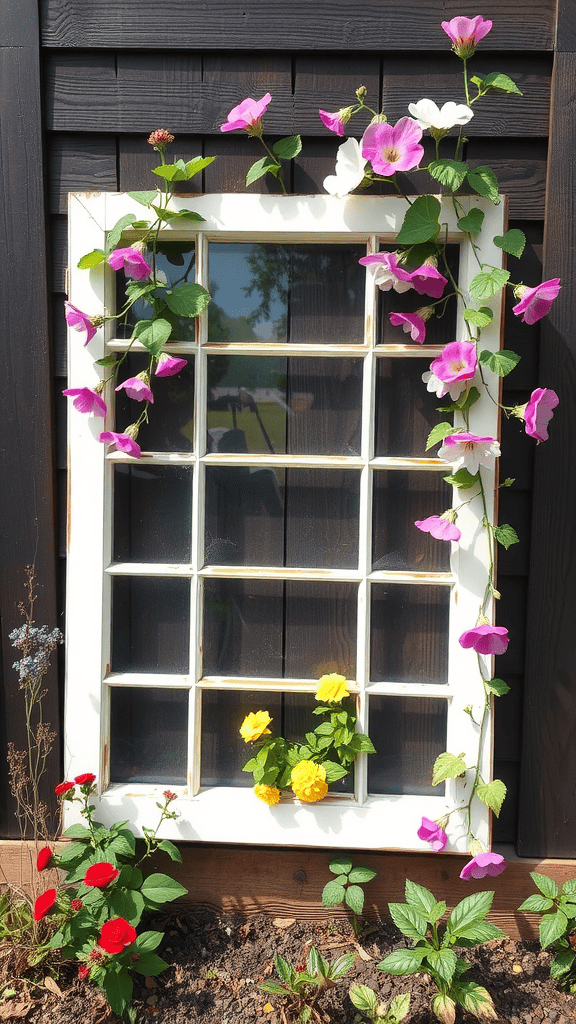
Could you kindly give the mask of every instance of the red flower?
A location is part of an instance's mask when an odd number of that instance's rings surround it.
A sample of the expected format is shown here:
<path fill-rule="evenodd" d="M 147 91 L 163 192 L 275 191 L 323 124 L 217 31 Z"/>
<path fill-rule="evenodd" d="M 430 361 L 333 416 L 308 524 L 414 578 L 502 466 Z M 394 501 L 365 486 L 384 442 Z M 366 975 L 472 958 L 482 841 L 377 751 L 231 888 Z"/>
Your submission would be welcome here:
<path fill-rule="evenodd" d="M 85 884 L 93 887 L 104 888 L 117 878 L 120 872 L 109 862 L 98 862 L 87 869 L 84 880 Z"/>
<path fill-rule="evenodd" d="M 111 954 L 116 954 L 120 953 L 136 939 L 136 929 L 129 924 L 125 919 L 117 918 L 108 921 L 102 927 L 99 942 L 102 949 Z"/>
<path fill-rule="evenodd" d="M 72 910 L 77 911 L 81 910 L 82 909 L 83 903 L 81 899 L 73 899 L 70 905 Z"/>
<path fill-rule="evenodd" d="M 34 905 L 33 916 L 34 920 L 38 921 L 46 916 L 56 901 L 57 891 L 54 887 L 43 892 L 36 900 Z"/>
<path fill-rule="evenodd" d="M 163 791 L 163 795 L 167 803 L 168 803 L 176 799 L 177 799 L 177 794 L 169 790 Z"/>
<path fill-rule="evenodd" d="M 97 777 L 91 773 L 86 773 L 75 777 L 74 782 L 80 786 L 87 785 L 92 785 Z"/>
<path fill-rule="evenodd" d="M 48 865 L 52 857 L 52 852 L 48 846 L 44 846 L 39 852 L 37 856 L 37 869 L 39 872 L 44 870 Z"/>
<path fill-rule="evenodd" d="M 95 961 L 100 961 L 102 958 L 102 952 L 96 947 L 91 950 L 90 955 L 90 960 Z"/>
<path fill-rule="evenodd" d="M 78 969 L 78 978 L 83 980 L 89 977 L 89 969 L 86 964 L 81 964 Z"/>
<path fill-rule="evenodd" d="M 74 783 L 72 782 L 64 781 L 56 786 L 54 791 L 57 796 L 63 795 L 72 789 L 74 789 Z"/>

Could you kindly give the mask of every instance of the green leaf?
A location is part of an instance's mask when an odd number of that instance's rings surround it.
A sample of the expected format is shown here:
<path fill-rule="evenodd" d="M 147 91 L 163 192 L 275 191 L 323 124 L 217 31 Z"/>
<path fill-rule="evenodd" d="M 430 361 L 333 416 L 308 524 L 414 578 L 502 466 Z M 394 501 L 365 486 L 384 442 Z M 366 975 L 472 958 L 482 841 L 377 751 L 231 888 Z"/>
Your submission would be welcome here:
<path fill-rule="evenodd" d="M 153 952 L 146 952 L 140 955 L 140 959 L 130 964 L 133 970 L 145 976 L 153 976 L 159 974 L 169 966 L 167 962 Z"/>
<path fill-rule="evenodd" d="M 513 81 L 505 74 L 497 72 L 492 72 L 483 79 L 484 86 L 500 91 L 522 95 L 521 92 Z"/>
<path fill-rule="evenodd" d="M 574 879 L 569 879 L 563 884 L 562 889 L 562 894 L 569 896 L 576 896 L 576 878 L 572 878 Z"/>
<path fill-rule="evenodd" d="M 135 839 L 132 833 L 127 829 L 122 829 L 113 839 L 108 848 L 118 856 L 128 858 L 133 857 L 135 853 Z"/>
<path fill-rule="evenodd" d="M 430 195 L 424 195 L 418 197 L 408 209 L 396 240 L 401 245 L 425 242 L 436 237 L 440 230 L 439 219 L 441 207 L 438 199 Z"/>
<path fill-rule="evenodd" d="M 467 176 L 468 182 L 474 191 L 496 204 L 499 202 L 498 180 L 493 170 L 487 166 L 481 166 L 468 171 Z"/>
<path fill-rule="evenodd" d="M 466 770 L 466 766 L 462 755 L 456 756 L 447 752 L 445 752 L 438 756 L 434 764 L 433 771 L 432 785 L 435 786 L 448 779 L 456 778 L 463 774 Z"/>
<path fill-rule="evenodd" d="M 464 310 L 463 317 L 466 321 L 482 329 L 490 323 L 493 319 L 493 314 L 489 307 L 482 307 L 478 310 L 470 308 Z"/>
<path fill-rule="evenodd" d="M 158 196 L 158 192 L 155 190 L 148 191 L 134 191 L 126 193 L 137 202 L 146 207 L 150 206 Z"/>
<path fill-rule="evenodd" d="M 544 913 L 552 908 L 554 904 L 552 899 L 538 894 L 533 894 L 524 901 L 517 909 L 521 911 L 539 913 Z"/>
<path fill-rule="evenodd" d="M 189 180 L 198 173 L 213 162 L 215 157 L 204 158 L 198 157 L 189 161 L 185 164 L 181 159 L 172 164 L 164 164 L 152 169 L 153 173 L 168 181 L 174 181 Z"/>
<path fill-rule="evenodd" d="M 139 922 L 144 910 L 144 900 L 142 896 L 139 892 L 131 890 L 126 890 L 115 888 L 108 897 L 108 902 L 115 915 L 128 921 L 130 925 L 135 925 Z"/>
<path fill-rule="evenodd" d="M 410 1002 L 410 993 L 402 993 L 391 1000 L 388 1013 L 392 1016 L 392 1024 L 398 1024 L 405 1017 L 409 1010 Z"/>
<path fill-rule="evenodd" d="M 337 980 L 345 975 L 351 968 L 354 964 L 356 959 L 356 952 L 350 952 L 352 953 L 343 954 L 337 957 L 329 967 L 328 971 L 326 972 L 328 977 L 333 980 Z"/>
<path fill-rule="evenodd" d="M 561 950 L 553 959 L 550 965 L 550 978 L 557 978 L 569 972 L 573 965 L 576 955 L 572 949 L 567 949 L 565 950 Z"/>
<path fill-rule="evenodd" d="M 496 1020 L 497 1016 L 492 999 L 486 989 L 479 985 L 473 982 L 458 982 L 454 987 L 453 992 L 458 1002 L 469 1012 L 476 1016 Z"/>
<path fill-rule="evenodd" d="M 100 249 L 96 249 L 82 256 L 77 265 L 79 269 L 88 269 L 99 265 L 106 260 L 106 253 Z"/>
<path fill-rule="evenodd" d="M 145 230 L 149 228 L 150 222 L 146 220 L 138 220 L 134 221 L 132 227 L 139 230 Z"/>
<path fill-rule="evenodd" d="M 273 980 L 268 980 L 258 985 L 258 988 L 263 991 L 268 992 L 273 994 L 286 995 L 286 987 L 280 983 Z"/>
<path fill-rule="evenodd" d="M 362 733 L 355 733 L 352 744 L 359 752 L 372 753 L 377 752 L 370 737 Z"/>
<path fill-rule="evenodd" d="M 484 300 L 488 299 L 494 295 L 505 286 L 510 276 L 508 271 L 498 268 L 493 267 L 488 271 L 483 271 L 475 275 L 470 284 L 470 292 L 473 302 L 477 305 L 482 304 Z"/>
<path fill-rule="evenodd" d="M 472 386 L 464 392 L 461 398 L 456 401 L 444 406 L 438 407 L 439 411 L 445 412 L 458 411 L 464 411 L 468 409 L 477 402 L 480 396 L 479 390 L 476 387 Z"/>
<path fill-rule="evenodd" d="M 185 282 L 175 286 L 172 290 L 166 293 L 166 302 L 171 311 L 179 316 L 192 317 L 196 317 L 206 308 L 210 301 L 210 296 L 207 290 L 195 283 Z"/>
<path fill-rule="evenodd" d="M 447 422 L 442 422 L 435 425 L 428 436 L 425 450 L 427 451 L 436 444 L 450 434 L 455 433 L 455 429 L 453 425 Z"/>
<path fill-rule="evenodd" d="M 377 874 L 377 872 L 367 867 L 358 866 L 353 868 L 349 875 L 349 881 L 352 883 L 365 883 L 371 881 Z"/>
<path fill-rule="evenodd" d="M 495 245 L 509 254 L 513 255 L 518 258 L 522 255 L 526 242 L 526 237 L 522 231 L 518 229 L 509 229 L 504 236 L 495 236 L 493 240 Z"/>
<path fill-rule="evenodd" d="M 478 782 L 475 790 L 476 796 L 491 809 L 496 816 L 499 816 L 500 811 L 506 795 L 507 789 L 505 785 L 501 780 L 496 779 L 488 783 Z"/>
<path fill-rule="evenodd" d="M 155 205 L 152 206 L 152 207 L 161 221 L 169 222 L 178 219 L 186 219 L 199 222 L 203 222 L 204 218 L 194 211 L 185 208 L 177 211 L 163 209 Z"/>
<path fill-rule="evenodd" d="M 333 725 L 329 722 L 323 722 L 313 731 L 319 736 L 332 736 L 335 730 Z"/>
<path fill-rule="evenodd" d="M 453 910 L 448 919 L 447 926 L 447 930 L 453 936 L 458 935 L 461 929 L 465 929 L 483 919 L 490 909 L 494 895 L 493 891 L 472 894 L 461 901 Z"/>
<path fill-rule="evenodd" d="M 180 885 L 177 881 L 162 873 L 154 873 L 143 881 L 141 889 L 142 894 L 148 901 L 159 904 L 176 899 L 187 894 L 187 889 Z"/>
<path fill-rule="evenodd" d="M 164 933 L 159 931 L 146 931 L 139 934 L 136 939 L 134 945 L 135 949 L 139 952 L 148 951 L 152 951 L 158 947 L 164 937 Z"/>
<path fill-rule="evenodd" d="M 554 899 L 558 897 L 559 893 L 558 886 L 554 880 L 546 876 L 531 871 L 530 876 L 538 889 L 545 896 Z"/>
<path fill-rule="evenodd" d="M 136 219 L 135 214 L 127 214 L 118 220 L 107 236 L 107 241 L 106 252 L 109 253 L 117 247 L 121 237 L 123 230 L 133 223 Z"/>
<path fill-rule="evenodd" d="M 323 974 L 323 959 L 316 948 L 312 945 L 306 959 L 306 969 L 311 974 L 316 974 L 318 973 Z"/>
<path fill-rule="evenodd" d="M 334 906 L 342 902 L 345 896 L 345 890 L 344 886 L 334 881 L 329 881 L 323 889 L 321 898 L 323 906 L 328 907 Z"/>
<path fill-rule="evenodd" d="M 539 936 L 542 949 L 544 949 L 564 935 L 568 929 L 568 918 L 564 913 L 559 910 L 556 913 L 544 915 L 540 922 L 539 931 Z"/>
<path fill-rule="evenodd" d="M 286 984 L 290 984 L 294 977 L 294 970 L 287 960 L 279 955 L 275 956 L 275 968 L 282 981 Z"/>
<path fill-rule="evenodd" d="M 435 896 L 426 888 L 406 878 L 405 887 L 405 896 L 407 904 L 415 908 L 429 920 L 428 914 L 436 904 Z"/>
<path fill-rule="evenodd" d="M 73 839 L 89 839 L 91 835 L 90 830 L 81 824 L 74 824 L 66 829 L 62 834 L 63 837 Z"/>
<path fill-rule="evenodd" d="M 116 963 L 108 963 L 106 969 L 105 974 L 102 980 L 101 984 L 110 1006 L 115 1013 L 122 1015 L 127 1006 L 131 1002 L 133 987 L 133 982 L 126 968 Z"/>
<path fill-rule="evenodd" d="M 328 761 L 323 761 L 322 764 L 326 772 L 326 780 L 328 784 L 337 781 L 347 775 L 348 771 L 340 765 L 334 762 Z"/>
<path fill-rule="evenodd" d="M 95 365 L 106 366 L 111 366 L 115 365 L 118 361 L 118 357 L 113 355 L 109 355 L 100 359 L 95 361 Z"/>
<path fill-rule="evenodd" d="M 511 690 L 504 680 L 498 678 L 494 678 L 491 680 L 486 682 L 486 686 L 490 692 L 497 696 L 501 696 L 506 694 Z"/>
<path fill-rule="evenodd" d="M 439 950 L 430 950 L 427 955 L 426 959 L 431 968 L 435 971 L 437 975 L 445 981 L 450 983 L 454 975 L 457 959 L 456 954 L 450 949 L 444 948 Z"/>
<path fill-rule="evenodd" d="M 416 939 L 421 939 L 425 937 L 427 929 L 427 921 L 424 915 L 416 908 L 412 906 L 404 904 L 397 904 L 391 903 L 389 906 L 389 911 L 395 924 L 406 936 Z"/>
<path fill-rule="evenodd" d="M 502 524 L 502 525 L 495 527 L 493 531 L 495 539 L 506 549 L 507 549 L 514 544 L 519 543 L 519 538 L 514 529 L 507 524 Z"/>
<path fill-rule="evenodd" d="M 495 373 L 499 376 L 503 377 L 509 374 L 519 362 L 521 357 L 516 353 L 510 350 L 503 350 L 493 353 L 488 350 L 483 350 L 478 357 L 481 364 L 487 366 Z"/>
<path fill-rule="evenodd" d="M 160 318 L 155 320 L 146 320 L 137 322 L 133 329 L 132 336 L 141 342 L 151 355 L 158 356 L 169 337 L 172 331 L 172 325 L 165 319 Z"/>
<path fill-rule="evenodd" d="M 280 165 L 274 162 L 267 156 L 265 156 L 251 166 L 246 176 L 246 185 L 249 185 L 263 176 L 269 171 L 276 176 L 281 169 Z"/>
<path fill-rule="evenodd" d="M 445 1024 L 454 1024 L 455 1020 L 456 1004 L 452 998 L 446 994 L 438 993 L 433 998 L 431 1004 L 432 1011 L 438 1020 Z"/>
<path fill-rule="evenodd" d="M 456 945 L 475 945 L 503 937 L 505 934 L 500 928 L 487 921 L 478 921 L 464 928 L 459 928 Z M 466 939 L 466 942 L 461 941 Z"/>
<path fill-rule="evenodd" d="M 415 973 L 419 970 L 423 959 L 426 955 L 428 951 L 427 947 L 418 947 L 413 949 L 402 949 L 394 951 L 379 964 L 376 967 L 391 974 L 403 976 Z"/>
<path fill-rule="evenodd" d="M 481 229 L 485 215 L 484 212 L 475 207 L 473 207 L 465 216 L 460 218 L 457 223 L 459 229 L 470 234 L 478 233 Z"/>
<path fill-rule="evenodd" d="M 465 179 L 468 168 L 467 163 L 446 159 L 433 161 L 429 164 L 427 169 L 432 178 L 439 181 L 445 186 L 449 188 L 453 191 L 457 190 Z"/>
<path fill-rule="evenodd" d="M 338 857 L 333 859 L 329 862 L 329 870 L 333 873 L 337 875 L 343 874 L 348 875 L 352 869 L 352 861 L 347 858 Z"/>
<path fill-rule="evenodd" d="M 158 849 L 167 853 L 172 861 L 182 863 L 182 856 L 180 850 L 170 840 L 162 840 L 158 845 Z"/>
<path fill-rule="evenodd" d="M 472 475 L 466 468 L 460 468 L 455 474 L 451 474 L 443 478 L 445 482 L 462 490 L 470 489 L 479 482 L 478 474 Z"/>
<path fill-rule="evenodd" d="M 370 1016 L 375 1014 L 378 1004 L 378 998 L 374 992 L 367 986 L 360 984 L 353 984 L 350 988 L 349 993 L 349 997 L 355 1008 Z"/>
<path fill-rule="evenodd" d="M 300 135 L 294 135 L 280 140 L 274 144 L 272 148 L 274 153 L 279 159 L 284 160 L 292 159 L 300 153 L 302 148 L 302 143 Z"/>
<path fill-rule="evenodd" d="M 364 902 L 364 893 L 362 888 L 358 885 L 349 885 L 345 890 L 345 902 L 356 915 L 361 915 L 363 910 Z"/>

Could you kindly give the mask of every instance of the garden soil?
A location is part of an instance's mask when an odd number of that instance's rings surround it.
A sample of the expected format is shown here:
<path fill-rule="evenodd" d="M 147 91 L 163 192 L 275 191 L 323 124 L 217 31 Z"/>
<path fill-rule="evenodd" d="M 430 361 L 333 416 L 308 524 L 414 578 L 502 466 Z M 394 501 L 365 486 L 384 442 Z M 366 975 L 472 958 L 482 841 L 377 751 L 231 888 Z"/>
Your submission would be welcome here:
<path fill-rule="evenodd" d="M 134 1005 L 136 1024 L 292 1024 L 293 1017 L 286 1013 L 280 997 L 260 991 L 259 983 L 275 976 L 273 960 L 279 954 L 301 968 L 311 944 L 330 959 L 348 951 L 356 951 L 354 966 L 342 981 L 324 993 L 317 1004 L 317 1021 L 326 1024 L 354 1024 L 356 1012 L 347 995 L 351 982 L 369 985 L 385 1003 L 399 993 L 410 992 L 411 1002 L 405 1024 L 432 1024 L 436 1020 L 429 1007 L 435 990 L 428 977 L 392 977 L 377 969 L 377 965 L 392 951 L 408 943 L 388 920 L 367 924 L 358 944 L 347 921 L 304 922 L 261 916 L 224 918 L 211 913 L 180 911 L 151 925 L 164 928 L 166 933 L 159 951 L 171 966 L 154 980 L 135 975 Z M 504 938 L 462 953 L 472 965 L 468 977 L 487 988 L 494 999 L 498 1024 L 576 1024 L 576 995 L 565 994 L 549 976 L 550 953 L 541 951 L 537 942 L 517 942 Z M 50 991 L 41 985 L 0 1004 L 0 1020 L 11 1020 L 8 1003 L 26 1024 L 118 1024 L 119 1018 L 109 1010 L 102 994 L 88 983 L 79 980 L 68 965 L 59 976 L 57 985 L 49 978 Z M 456 1024 L 470 1024 L 478 1019 L 458 1009 Z"/>

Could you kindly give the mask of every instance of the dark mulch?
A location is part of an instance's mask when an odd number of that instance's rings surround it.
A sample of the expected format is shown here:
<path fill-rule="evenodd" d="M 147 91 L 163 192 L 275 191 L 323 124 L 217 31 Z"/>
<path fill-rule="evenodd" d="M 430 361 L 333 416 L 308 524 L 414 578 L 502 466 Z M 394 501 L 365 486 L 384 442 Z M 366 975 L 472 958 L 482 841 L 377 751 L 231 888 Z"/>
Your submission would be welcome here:
<path fill-rule="evenodd" d="M 354 948 L 351 928 L 346 921 L 311 923 L 257 916 L 248 919 L 182 911 L 163 922 L 167 933 L 159 951 L 172 966 L 155 980 L 136 977 L 134 1000 L 138 1024 L 155 1021 L 172 1024 L 282 1024 L 279 997 L 262 992 L 257 985 L 266 978 L 274 977 L 273 960 L 278 953 L 296 965 L 301 963 L 312 943 L 329 959 Z M 564 993 L 549 977 L 550 953 L 541 951 L 537 942 L 515 942 L 506 938 L 463 953 L 472 964 L 469 977 L 487 988 L 495 1001 L 498 1024 L 576 1024 L 576 996 Z M 350 984 L 355 981 L 371 986 L 385 1002 L 402 992 L 411 992 L 411 1006 L 405 1024 L 432 1024 L 436 1020 L 429 1008 L 434 989 L 427 977 L 395 978 L 378 971 L 376 965 L 391 951 L 404 945 L 406 941 L 388 920 L 368 926 L 361 943 L 370 960 L 357 957 L 353 968 L 338 986 L 324 994 L 318 1007 L 326 1024 L 354 1024 L 355 1011 L 347 995 Z M 117 1024 L 118 1018 L 108 1010 L 103 998 L 91 985 L 65 973 L 59 978 L 62 996 L 37 989 L 32 992 L 34 1003 L 24 1019 L 31 1024 Z M 478 1019 L 459 1010 L 459 1024 L 470 1024 Z"/>

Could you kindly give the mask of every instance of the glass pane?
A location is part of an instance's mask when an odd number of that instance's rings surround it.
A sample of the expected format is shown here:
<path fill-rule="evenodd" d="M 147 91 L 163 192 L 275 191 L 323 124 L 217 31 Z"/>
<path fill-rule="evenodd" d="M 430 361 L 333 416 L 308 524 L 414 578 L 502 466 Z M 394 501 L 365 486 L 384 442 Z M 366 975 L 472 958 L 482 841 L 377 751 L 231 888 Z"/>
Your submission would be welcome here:
<path fill-rule="evenodd" d="M 450 588 L 441 586 L 393 585 L 373 584 L 371 606 L 371 666 L 370 677 L 372 681 L 432 683 L 446 683 L 448 670 L 448 635 Z"/>
<path fill-rule="evenodd" d="M 446 749 L 447 735 L 447 702 L 441 699 L 423 699 L 412 697 L 399 698 L 387 696 L 371 696 L 369 700 L 369 732 L 377 752 L 368 756 L 368 791 L 372 794 L 406 794 L 444 796 L 444 783 L 431 787 L 432 767 L 438 755 Z"/>
<path fill-rule="evenodd" d="M 357 359 L 294 357 L 288 358 L 253 356 L 208 356 L 208 378 L 209 394 L 207 420 L 209 452 L 238 452 L 282 454 L 355 455 L 360 453 L 362 361 Z"/>
<path fill-rule="evenodd" d="M 159 241 L 157 245 L 156 268 L 156 278 L 166 282 L 167 286 L 171 288 L 185 282 L 195 283 L 195 243 L 191 241 Z M 138 300 L 129 310 L 125 321 L 118 321 L 116 332 L 117 338 L 131 338 L 133 326 L 139 321 L 151 318 L 153 310 L 151 303 L 144 298 Z M 195 341 L 196 320 L 188 317 L 177 317 L 166 310 L 167 317 L 173 325 L 173 331 L 170 341 Z M 116 273 L 117 311 L 121 309 L 126 299 L 126 286 L 129 282 L 122 270 Z M 150 251 L 145 251 L 144 256 L 152 266 L 152 257 Z"/>
<path fill-rule="evenodd" d="M 429 369 L 429 360 L 417 358 L 378 358 L 377 363 L 375 440 L 375 456 L 423 457 L 429 432 L 440 421 L 451 421 L 451 414 L 441 413 L 436 410 L 440 403 L 435 395 L 428 393 L 422 379 L 422 374 Z M 427 455 L 432 458 L 436 453 L 436 447 Z"/>
<path fill-rule="evenodd" d="M 228 243 L 211 242 L 209 252 L 210 293 L 213 297 L 209 309 L 209 342 L 258 342 L 267 341 L 324 344 L 359 344 L 363 343 L 365 271 L 357 262 L 366 253 L 363 245 Z"/>
<path fill-rule="evenodd" d="M 446 303 L 442 300 L 438 301 L 426 295 L 421 295 L 413 288 L 399 294 L 393 288 L 388 291 L 378 290 L 378 344 L 398 345 L 414 343 L 409 334 L 404 332 L 402 325 L 393 327 L 388 316 L 392 312 L 416 313 L 423 308 L 433 306 L 436 314 L 426 321 L 426 336 L 424 344 L 444 345 L 456 338 L 456 303 L 453 295 Z M 450 269 L 454 279 L 458 280 L 459 254 L 459 245 L 449 245 L 446 250 Z M 452 288 L 449 283 L 445 288 L 445 294 L 452 292 Z M 440 265 L 438 269 L 447 278 L 446 269 Z M 394 251 L 390 247 L 383 246 L 381 251 Z"/>
<path fill-rule="evenodd" d="M 174 452 L 188 452 L 193 449 L 194 429 L 194 361 L 191 357 L 187 363 L 187 367 L 172 377 L 151 377 L 151 386 L 155 401 L 148 409 L 149 422 L 142 425 L 137 439 L 143 451 Z M 141 414 L 143 404 L 127 397 L 123 389 L 116 393 L 116 430 L 121 432 Z M 143 353 L 128 355 L 119 370 L 118 384 L 148 368 L 150 358 Z"/>
<path fill-rule="evenodd" d="M 111 782 L 133 782 L 186 784 L 188 691 L 169 689 L 152 689 L 141 687 L 111 687 L 111 728 L 110 773 Z"/>
<path fill-rule="evenodd" d="M 204 676 L 221 675 L 278 678 L 319 678 L 323 673 L 337 671 L 349 678 L 354 678 L 356 650 L 356 586 L 340 583 L 243 580 L 220 580 L 206 579 L 204 583 Z"/>
<path fill-rule="evenodd" d="M 373 541 L 372 570 L 445 571 L 450 568 L 450 544 L 433 538 L 429 533 L 423 533 L 413 525 L 416 520 L 423 520 L 432 515 L 439 515 L 451 506 L 452 490 L 443 480 L 441 473 L 425 472 L 381 471 L 374 472 L 373 515 Z"/>
<path fill-rule="evenodd" d="M 112 578 L 112 670 L 118 672 L 187 673 L 189 669 L 190 581 L 186 579 L 131 577 L 119 577 Z"/>
<path fill-rule="evenodd" d="M 349 471 L 226 467 L 206 467 L 206 561 L 215 564 L 230 564 L 340 568 L 355 568 L 358 560 L 358 529 L 359 473 Z"/>
<path fill-rule="evenodd" d="M 190 562 L 192 469 L 171 466 L 137 465 L 120 464 L 114 466 L 114 560 L 119 561 L 152 562 Z"/>

